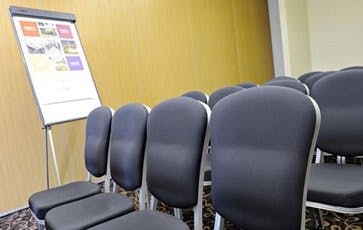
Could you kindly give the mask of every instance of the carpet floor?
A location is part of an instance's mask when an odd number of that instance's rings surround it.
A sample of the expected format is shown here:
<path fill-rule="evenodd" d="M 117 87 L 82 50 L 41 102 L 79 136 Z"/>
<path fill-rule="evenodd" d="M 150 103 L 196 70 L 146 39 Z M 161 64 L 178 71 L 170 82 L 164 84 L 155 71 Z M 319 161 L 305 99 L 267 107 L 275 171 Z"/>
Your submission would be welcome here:
<path fill-rule="evenodd" d="M 348 215 L 340 214 L 332 212 L 324 211 L 323 216 L 325 229 L 330 230 L 363 230 L 363 214 L 359 215 Z M 8 215 L 0 219 L 0 230 L 33 230 L 37 229 L 37 224 L 29 209 L 24 209 L 17 212 Z M 214 219 L 214 212 L 213 208 L 211 204 L 211 200 L 210 189 L 206 188 L 204 192 L 203 201 L 203 222 L 204 230 L 208 230 L 213 229 Z M 183 219 L 192 229 L 193 223 L 193 214 L 192 210 L 183 210 Z M 136 207 L 138 201 L 136 196 L 132 193 L 121 190 L 120 189 L 119 193 L 127 196 L 134 200 Z M 311 217 L 309 209 L 306 214 L 306 230 L 312 230 L 311 225 Z M 173 210 L 161 204 L 159 204 L 157 209 L 163 212 L 171 214 Z M 239 229 L 229 223 L 226 223 L 226 229 L 230 230 L 235 229 Z"/>

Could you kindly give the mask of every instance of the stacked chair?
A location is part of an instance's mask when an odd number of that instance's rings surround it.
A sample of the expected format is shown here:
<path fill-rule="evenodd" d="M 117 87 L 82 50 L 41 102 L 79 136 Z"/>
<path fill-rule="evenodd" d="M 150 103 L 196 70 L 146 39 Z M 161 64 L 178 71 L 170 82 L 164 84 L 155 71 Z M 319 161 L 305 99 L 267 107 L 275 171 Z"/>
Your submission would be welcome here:
<path fill-rule="evenodd" d="M 209 121 L 210 111 L 208 107 L 197 101 L 186 97 L 179 97 L 162 102 L 156 106 L 150 113 L 147 126 L 147 134 L 146 155 L 147 169 L 146 176 L 148 189 L 153 198 L 158 200 L 168 206 L 173 207 L 175 211 L 186 208 L 193 208 L 194 212 L 194 230 L 202 230 L 202 198 L 203 188 L 204 166 L 208 146 L 209 136 Z M 175 217 L 153 210 L 145 210 L 143 211 L 137 211 L 111 220 L 92 228 L 94 230 L 99 229 L 105 230 L 109 229 L 140 230 L 146 229 L 171 230 L 186 230 L 190 228 L 178 218 L 177 211 Z"/>
<path fill-rule="evenodd" d="M 308 86 L 309 90 L 311 91 L 313 87 L 316 82 L 324 77 L 329 75 L 330 74 L 335 73 L 335 71 L 325 71 L 327 72 L 323 72 L 315 74 L 307 79 L 306 79 L 304 83 Z"/>
<path fill-rule="evenodd" d="M 349 66 L 351 67 L 347 67 L 340 70 L 340 71 L 347 70 L 363 70 L 363 66 Z"/>
<path fill-rule="evenodd" d="M 71 183 L 61 186 L 33 194 L 29 199 L 29 206 L 32 213 L 38 223 L 40 229 L 44 229 L 44 219 L 49 210 L 58 206 L 88 197 L 96 194 L 101 193 L 101 187 L 97 184 L 91 182 L 92 176 L 97 177 L 106 176 L 107 166 L 110 130 L 111 128 L 112 113 L 110 109 L 106 107 L 99 107 L 92 111 L 87 118 L 86 131 L 85 154 L 85 165 L 89 175 L 89 181 L 80 181 Z"/>
<path fill-rule="evenodd" d="M 226 96 L 227 96 L 233 93 L 238 92 L 242 90 L 244 90 L 244 88 L 237 86 L 228 86 L 216 90 L 210 94 L 210 97 L 208 103 L 209 107 L 212 109 L 217 102 Z"/>
<path fill-rule="evenodd" d="M 305 229 L 305 218 L 306 206 L 311 207 L 314 227 L 323 228 L 321 209 L 350 214 L 363 213 L 363 166 L 343 163 L 323 163 L 321 159 L 322 151 L 340 157 L 363 157 L 363 68 L 351 67 L 340 71 L 310 72 L 300 76 L 299 80 L 284 76 L 278 77 L 266 83 L 262 87 L 249 83 L 221 88 L 212 93 L 209 98 L 205 93 L 198 91 L 187 92 L 181 96 L 161 102 L 151 110 L 142 104 L 132 103 L 121 107 L 112 115 L 110 108 L 102 107 L 93 110 L 87 119 L 85 154 L 85 162 L 90 178 L 108 175 L 113 181 L 113 193 L 101 191 L 100 185 L 87 181 L 75 182 L 31 195 L 29 205 L 41 228 L 52 230 L 90 229 L 95 230 L 121 229 L 128 230 L 189 230 L 188 225 L 183 222 L 182 209 L 194 209 L 194 230 L 203 230 L 202 199 L 206 176 L 211 187 L 212 203 L 216 212 L 214 230 L 223 230 L 225 220 L 242 229 L 267 229 L 276 230 Z M 117 193 L 118 187 L 130 192 L 137 192 L 139 211 L 131 199 Z M 156 210 L 158 202 L 173 209 L 174 216 Z M 316 164 L 311 164 L 315 148 L 317 153 Z"/>
<path fill-rule="evenodd" d="M 144 154 L 146 135 L 146 124 L 149 112 L 146 106 L 137 103 L 133 103 L 121 107 L 116 111 L 112 120 L 112 128 L 110 140 L 110 156 L 111 176 L 114 182 L 126 190 L 134 191 L 140 188 L 140 208 L 146 208 L 142 203 L 146 201 L 146 187 L 143 169 L 144 167 Z M 47 229 L 65 229 L 69 230 L 76 229 L 85 229 L 119 216 L 129 213 L 135 210 L 134 205 L 132 200 L 125 196 L 113 193 L 100 193 L 95 195 L 53 208 L 45 215 L 45 225 Z"/>
<path fill-rule="evenodd" d="M 191 91 L 187 92 L 180 96 L 182 96 L 192 98 L 199 101 L 204 103 L 207 104 L 209 99 L 209 96 L 205 93 L 201 91 Z"/>
<path fill-rule="evenodd" d="M 309 95 L 309 89 L 305 84 L 298 81 L 286 80 L 272 80 L 274 81 L 270 81 L 264 84 L 263 86 L 278 86 L 291 88 L 299 91 L 307 95 Z"/>
<path fill-rule="evenodd" d="M 362 88 L 363 82 L 363 70 L 356 70 L 350 70 L 340 71 L 325 77 L 314 84 L 311 95 L 317 102 L 321 109 L 321 114 L 322 118 L 321 127 L 317 142 L 317 147 L 321 150 L 337 156 L 356 157 L 363 156 L 363 92 Z M 363 213 L 363 167 L 359 165 L 327 163 L 319 163 L 312 166 L 308 190 L 308 199 L 307 206 L 321 210 L 321 209 L 333 211 L 340 213 L 353 214 Z M 320 227 L 322 227 L 321 213 L 319 213 L 320 223 Z"/>
<path fill-rule="evenodd" d="M 244 82 L 246 83 L 241 83 L 237 85 L 237 86 L 241 87 L 245 89 L 257 87 L 260 86 L 258 84 L 250 82 Z"/>
<path fill-rule="evenodd" d="M 308 175 L 320 123 L 320 114 L 319 109 L 314 100 L 293 89 L 282 87 L 260 87 L 231 95 L 221 100 L 213 109 L 211 119 L 212 171 L 212 197 L 213 205 L 216 211 L 215 230 L 222 229 L 224 219 L 243 229 L 274 229 L 278 230 L 305 229 L 304 218 Z"/>
<path fill-rule="evenodd" d="M 278 76 L 274 77 L 271 81 L 278 80 L 287 80 L 298 81 L 298 80 L 292 77 L 288 76 Z"/>
<path fill-rule="evenodd" d="M 322 73 L 319 71 L 311 71 L 313 72 L 309 72 L 302 75 L 298 77 L 298 80 L 303 83 L 310 77 L 318 73 Z"/>

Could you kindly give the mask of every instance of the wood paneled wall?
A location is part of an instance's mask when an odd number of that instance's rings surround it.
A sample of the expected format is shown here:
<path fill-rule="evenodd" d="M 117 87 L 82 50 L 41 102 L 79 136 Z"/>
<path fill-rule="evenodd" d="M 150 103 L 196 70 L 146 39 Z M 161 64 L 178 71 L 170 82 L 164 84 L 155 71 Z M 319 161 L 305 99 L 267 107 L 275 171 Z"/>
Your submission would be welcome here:
<path fill-rule="evenodd" d="M 247 81 L 262 83 L 272 78 L 273 69 L 267 6 L 267 0 L 89 0 L 0 0 L 0 154 L 1 158 L 0 163 L 0 213 L 25 205 L 30 194 L 45 188 L 45 168 L 43 134 L 40 121 L 11 24 L 8 12 L 9 5 L 13 5 L 76 13 L 77 25 L 94 78 L 104 104 L 114 108 L 131 101 L 137 101 L 153 106 L 164 99 L 179 95 L 190 90 L 202 90 L 209 93 L 220 87 Z M 86 178 L 83 156 L 84 134 L 85 120 L 53 126 L 53 134 L 63 183 Z M 53 169 L 51 168 L 51 184 L 55 184 Z"/>

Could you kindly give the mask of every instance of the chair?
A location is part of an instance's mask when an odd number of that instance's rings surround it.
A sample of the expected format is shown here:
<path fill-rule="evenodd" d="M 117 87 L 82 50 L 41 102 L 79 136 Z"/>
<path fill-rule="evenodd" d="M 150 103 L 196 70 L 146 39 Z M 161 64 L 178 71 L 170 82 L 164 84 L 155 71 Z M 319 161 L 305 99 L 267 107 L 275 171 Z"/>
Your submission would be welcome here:
<path fill-rule="evenodd" d="M 311 91 L 313 87 L 316 82 L 324 77 L 329 75 L 330 74 L 337 72 L 335 71 L 328 71 L 324 72 L 318 73 L 312 76 L 307 79 L 306 79 L 304 83 L 308 86 L 309 90 Z"/>
<path fill-rule="evenodd" d="M 85 154 L 85 164 L 88 174 L 89 181 L 80 181 L 67 184 L 47 190 L 35 193 L 29 199 L 29 206 L 32 213 L 38 223 L 40 229 L 44 229 L 44 219 L 48 211 L 53 208 L 61 205 L 91 196 L 96 194 L 101 193 L 101 187 L 97 184 L 91 182 L 91 175 L 95 177 L 100 177 L 105 175 L 107 170 L 107 163 L 109 143 L 110 128 L 111 128 L 112 113 L 110 109 L 106 107 L 99 107 L 90 112 L 87 118 L 86 131 Z"/>
<path fill-rule="evenodd" d="M 317 142 L 317 147 L 321 150 L 337 156 L 345 156 L 354 157 L 363 155 L 363 103 L 362 99 L 363 95 L 363 70 L 348 70 L 337 72 L 321 79 L 313 86 L 312 95 L 319 105 L 321 109 L 321 114 L 322 118 L 321 127 Z M 352 214 L 363 213 L 363 167 L 358 165 L 323 163 L 313 164 L 309 181 L 307 206 L 321 210 L 322 209 L 348 214 Z"/>
<path fill-rule="evenodd" d="M 241 83 L 236 86 L 239 86 L 245 89 L 256 87 L 260 86 L 259 85 L 254 83 L 248 82 L 244 82 L 246 83 Z"/>
<path fill-rule="evenodd" d="M 212 109 L 217 102 L 224 97 L 236 92 L 243 90 L 245 88 L 242 88 L 238 86 L 228 86 L 219 89 L 210 94 L 210 97 L 208 103 L 209 107 Z"/>
<path fill-rule="evenodd" d="M 180 96 L 182 96 L 192 98 L 196 100 L 200 101 L 206 104 L 208 103 L 208 100 L 209 98 L 207 94 L 203 92 L 199 91 L 191 91 L 187 92 Z"/>
<path fill-rule="evenodd" d="M 146 149 L 147 165 L 147 182 L 150 194 L 156 199 L 169 206 L 174 207 L 175 216 L 178 216 L 176 211 L 180 209 L 189 208 L 193 208 L 194 212 L 194 230 L 202 230 L 202 201 L 204 169 L 204 163 L 208 147 L 209 133 L 209 117 L 210 111 L 208 107 L 192 99 L 184 97 L 180 97 L 165 101 L 156 106 L 151 112 L 148 120 L 147 133 L 147 145 Z M 170 215 L 152 210 L 146 211 L 137 211 L 115 219 L 94 227 L 93 230 L 100 229 L 104 230 L 111 229 L 138 230 L 148 229 L 169 230 L 185 230 L 189 229 L 187 225 L 177 218 Z"/>
<path fill-rule="evenodd" d="M 278 86 L 291 88 L 299 91 L 300 92 L 305 93 L 303 94 L 309 95 L 309 90 L 307 86 L 305 84 L 298 81 L 286 80 L 274 80 L 276 81 L 271 81 L 264 84 L 263 86 Z"/>
<path fill-rule="evenodd" d="M 145 210 L 146 192 L 146 186 L 144 170 L 144 154 L 146 135 L 146 124 L 148 116 L 148 110 L 144 105 L 136 103 L 132 103 L 121 107 L 115 112 L 112 122 L 110 144 L 110 166 L 111 176 L 114 182 L 119 186 L 129 191 L 133 191 L 140 190 L 140 208 Z M 113 193 L 100 193 L 80 200 L 57 207 L 49 211 L 45 218 L 45 224 L 47 229 L 65 229 L 69 230 L 74 229 L 83 229 L 88 228 L 108 220 L 125 214 L 134 211 L 134 204 L 128 197 Z"/>
<path fill-rule="evenodd" d="M 259 87 L 237 93 L 224 98 L 213 108 L 211 119 L 212 171 L 212 202 L 216 211 L 215 230 L 222 229 L 224 219 L 243 229 L 261 229 L 278 230 L 305 229 L 304 221 L 307 181 L 320 121 L 319 109 L 314 100 L 293 89 L 282 87 Z"/>
<path fill-rule="evenodd" d="M 289 76 L 275 76 L 272 80 L 272 81 L 277 80 L 288 80 L 299 81 L 299 80 Z"/>
<path fill-rule="evenodd" d="M 349 66 L 351 67 L 347 67 L 340 70 L 340 71 L 347 70 L 363 70 L 363 66 Z"/>
<path fill-rule="evenodd" d="M 318 73 L 321 73 L 321 71 L 311 71 L 313 72 L 309 72 L 302 75 L 298 77 L 298 80 L 303 83 L 310 77 Z"/>

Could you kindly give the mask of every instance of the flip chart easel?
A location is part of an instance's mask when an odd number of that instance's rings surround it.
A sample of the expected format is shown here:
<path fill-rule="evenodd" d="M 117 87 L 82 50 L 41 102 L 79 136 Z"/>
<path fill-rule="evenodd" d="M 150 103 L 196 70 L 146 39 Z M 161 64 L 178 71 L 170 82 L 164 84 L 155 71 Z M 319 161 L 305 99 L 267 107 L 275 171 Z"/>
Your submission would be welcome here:
<path fill-rule="evenodd" d="M 76 19 L 74 14 L 27 8 L 14 6 L 10 6 L 9 10 L 18 44 L 24 62 L 28 77 L 36 102 L 44 131 L 45 145 L 46 176 L 47 186 L 49 189 L 49 171 L 48 148 L 50 147 L 52 153 L 58 185 L 60 186 L 61 182 L 51 129 L 53 125 L 69 122 L 86 118 L 93 109 L 102 105 L 101 101 L 92 76 L 79 36 L 75 23 Z"/>

